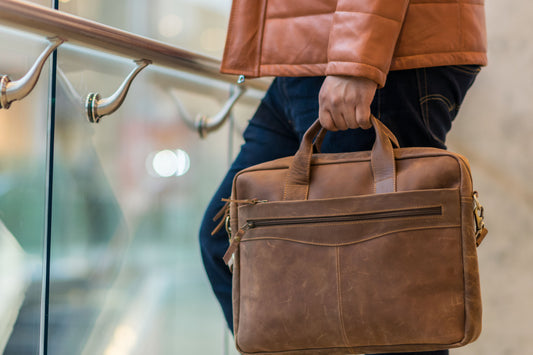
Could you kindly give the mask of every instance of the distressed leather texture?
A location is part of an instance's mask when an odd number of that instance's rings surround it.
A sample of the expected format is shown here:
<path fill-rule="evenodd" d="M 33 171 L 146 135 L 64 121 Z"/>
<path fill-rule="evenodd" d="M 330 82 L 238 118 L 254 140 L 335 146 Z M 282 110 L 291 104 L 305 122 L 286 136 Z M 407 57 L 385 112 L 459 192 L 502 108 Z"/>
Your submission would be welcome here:
<path fill-rule="evenodd" d="M 310 0 L 300 1 L 278 0 L 233 0 L 221 72 L 239 74 L 253 77 L 264 76 L 299 76 L 344 75 L 365 77 L 375 81 L 380 87 L 384 87 L 388 71 L 437 66 L 470 64 L 487 65 L 484 0 Z"/>
<path fill-rule="evenodd" d="M 393 148 L 394 135 L 377 119 L 371 118 L 377 135 L 373 151 L 331 154 L 313 153 L 312 141 L 321 128 L 318 121 L 307 131 L 297 155 L 257 165 L 239 172 L 234 179 L 230 208 L 233 260 L 233 303 L 235 343 L 241 354 L 350 354 L 438 350 L 462 346 L 475 340 L 480 335 L 482 310 L 476 247 L 472 179 L 467 160 L 460 155 L 434 148 Z"/>

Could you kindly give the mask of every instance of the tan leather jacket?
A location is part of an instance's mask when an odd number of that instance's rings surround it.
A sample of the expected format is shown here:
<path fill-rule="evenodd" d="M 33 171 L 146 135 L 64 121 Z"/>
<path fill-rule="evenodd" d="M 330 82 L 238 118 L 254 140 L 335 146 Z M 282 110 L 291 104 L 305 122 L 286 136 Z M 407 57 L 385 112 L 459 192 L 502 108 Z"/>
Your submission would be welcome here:
<path fill-rule="evenodd" d="M 377 82 L 380 87 L 384 86 L 388 71 L 446 65 L 474 64 L 487 65 L 484 0 L 259 0 L 233 0 L 225 51 L 221 68 L 221 72 L 251 76 L 299 76 L 344 75 L 367 77 Z"/>

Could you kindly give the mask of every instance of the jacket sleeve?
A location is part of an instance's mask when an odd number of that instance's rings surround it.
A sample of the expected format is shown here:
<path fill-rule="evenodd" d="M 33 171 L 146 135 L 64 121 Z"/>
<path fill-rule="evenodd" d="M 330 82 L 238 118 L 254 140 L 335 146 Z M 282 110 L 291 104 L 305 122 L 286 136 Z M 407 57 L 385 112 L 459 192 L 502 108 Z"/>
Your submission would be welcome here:
<path fill-rule="evenodd" d="M 366 77 L 377 82 L 379 87 L 384 87 L 398 37 L 401 30 L 407 9 L 409 0 L 338 0 L 330 33 L 328 48 L 328 62 L 325 75 L 342 75 Z"/>

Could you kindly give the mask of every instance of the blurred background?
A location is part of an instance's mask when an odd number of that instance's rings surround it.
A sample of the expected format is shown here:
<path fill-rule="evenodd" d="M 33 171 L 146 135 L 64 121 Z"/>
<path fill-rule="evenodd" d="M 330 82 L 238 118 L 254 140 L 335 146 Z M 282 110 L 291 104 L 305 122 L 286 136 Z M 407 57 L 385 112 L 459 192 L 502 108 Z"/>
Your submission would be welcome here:
<path fill-rule="evenodd" d="M 58 84 L 56 96 L 53 178 L 48 353 L 53 355 L 94 354 L 112 355 L 131 354 L 235 354 L 218 306 L 203 271 L 198 248 L 197 233 L 203 211 L 241 143 L 241 133 L 259 101 L 251 97 L 238 101 L 230 123 L 203 139 L 186 123 L 190 117 L 216 115 L 230 94 L 230 87 L 214 82 L 212 91 L 199 90 L 192 82 L 199 79 L 171 70 L 148 66 L 134 82 L 121 109 L 97 125 L 87 122 L 82 100 L 90 91 L 110 96 L 135 64 L 129 59 L 70 45 L 62 45 L 58 51 Z M 533 40 L 528 31 L 532 5 L 525 0 L 511 2 L 486 2 L 489 43 L 489 66 L 483 69 L 465 101 L 448 140 L 449 149 L 469 158 L 476 188 L 484 205 L 489 235 L 478 250 L 484 306 L 484 331 L 477 342 L 451 353 L 523 355 L 533 348 L 533 241 L 528 233 L 533 229 L 533 169 L 530 158 L 533 153 Z M 0 354 L 38 354 L 41 304 L 42 266 L 48 146 L 49 60 L 33 93 L 0 114 Z M 61 0 L 59 10 L 209 56 L 221 58 L 231 1 L 227 0 Z M 9 28 L 0 22 L 0 74 L 16 79 L 22 77 L 46 45 L 44 38 Z M 49 1 L 32 1 L 40 5 L 51 6 Z"/>

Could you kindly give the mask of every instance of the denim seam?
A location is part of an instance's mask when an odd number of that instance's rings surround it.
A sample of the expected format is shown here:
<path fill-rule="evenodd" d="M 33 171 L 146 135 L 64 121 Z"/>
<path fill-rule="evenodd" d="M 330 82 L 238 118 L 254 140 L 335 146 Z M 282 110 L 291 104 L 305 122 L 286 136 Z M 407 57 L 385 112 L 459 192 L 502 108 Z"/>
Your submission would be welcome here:
<path fill-rule="evenodd" d="M 449 112 L 452 112 L 456 107 L 457 106 L 450 101 L 447 97 L 441 94 L 430 94 L 428 95 L 420 98 L 420 103 L 423 104 L 428 104 L 426 103 L 432 100 L 437 100 L 443 102 L 447 107 Z"/>
<path fill-rule="evenodd" d="M 477 75 L 481 70 L 482 69 L 478 66 L 475 66 L 475 68 L 472 68 L 468 66 L 462 65 L 454 65 L 449 67 L 452 69 L 466 74 L 473 75 Z"/>
<path fill-rule="evenodd" d="M 294 122 L 292 110 L 292 106 L 290 96 L 288 95 L 288 91 L 286 85 L 286 80 L 280 80 L 279 84 L 283 95 L 284 107 L 283 111 L 284 111 L 285 118 L 284 120 L 292 130 L 298 138 L 298 133 L 295 128 L 294 124 L 291 122 Z"/>
<path fill-rule="evenodd" d="M 262 100 L 261 104 L 268 108 L 273 114 L 270 118 L 277 120 L 281 124 L 291 129 L 291 132 L 294 133 L 294 136 L 290 136 L 290 135 L 284 132 L 276 131 L 277 133 L 286 137 L 290 139 L 293 139 L 298 136 L 295 131 L 292 125 L 287 121 L 285 109 L 286 106 L 284 101 L 281 104 L 282 108 L 282 112 L 275 106 L 280 106 L 275 103 L 271 102 L 271 99 L 265 99 L 266 97 Z M 286 94 L 281 82 L 278 77 L 273 84 L 278 86 L 283 93 L 283 100 L 285 100 Z M 266 125 L 254 123 L 251 119 L 248 124 L 252 124 L 258 126 L 271 130 L 270 127 L 264 127 Z"/>
<path fill-rule="evenodd" d="M 446 98 L 443 95 L 437 94 L 432 95 L 428 94 L 427 77 L 427 73 L 426 68 L 422 68 L 417 71 L 417 78 L 420 96 L 419 101 L 422 119 L 424 125 L 427 132 L 430 137 L 440 144 L 445 145 L 445 142 L 435 135 L 432 130 L 430 125 L 429 118 L 429 106 L 428 102 L 432 100 L 439 100 L 445 103 L 450 113 L 451 102 Z M 419 73 L 421 70 L 423 74 L 423 79 L 421 80 Z M 423 89 L 421 88 L 423 83 Z"/>

